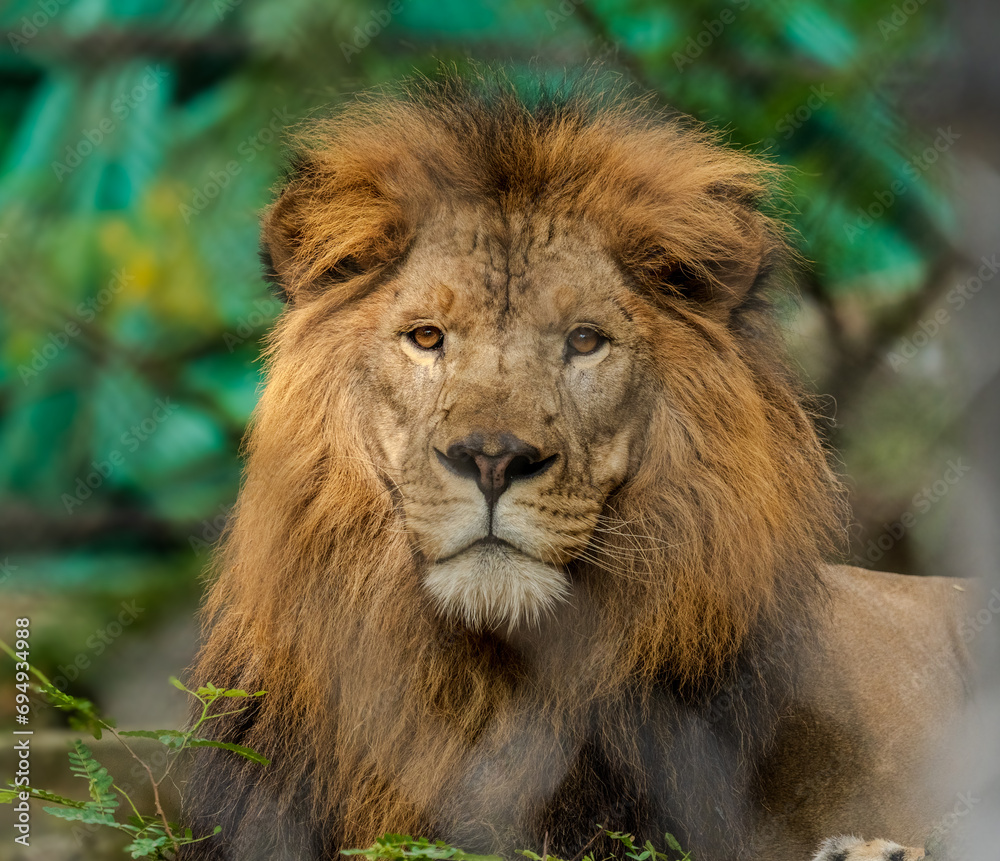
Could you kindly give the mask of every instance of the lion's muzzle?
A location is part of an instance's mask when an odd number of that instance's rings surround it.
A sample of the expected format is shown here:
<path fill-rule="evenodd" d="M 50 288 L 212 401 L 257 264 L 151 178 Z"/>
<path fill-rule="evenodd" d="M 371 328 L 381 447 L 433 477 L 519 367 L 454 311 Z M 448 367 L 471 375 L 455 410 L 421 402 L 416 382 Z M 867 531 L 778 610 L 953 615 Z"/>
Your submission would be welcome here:
<path fill-rule="evenodd" d="M 447 469 L 457 475 L 475 480 L 491 509 L 514 480 L 525 480 L 541 474 L 555 461 L 557 455 L 543 456 L 536 447 L 509 433 L 496 434 L 493 445 L 485 434 L 477 431 L 449 445 L 445 454 L 435 449 L 439 462 Z"/>

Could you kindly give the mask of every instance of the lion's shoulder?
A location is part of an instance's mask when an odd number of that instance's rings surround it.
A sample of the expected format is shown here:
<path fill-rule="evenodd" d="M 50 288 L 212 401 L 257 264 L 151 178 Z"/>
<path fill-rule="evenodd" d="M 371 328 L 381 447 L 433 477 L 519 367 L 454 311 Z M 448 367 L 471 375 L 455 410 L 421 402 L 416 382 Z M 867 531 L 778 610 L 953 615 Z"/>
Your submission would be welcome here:
<path fill-rule="evenodd" d="M 906 758 L 906 748 L 926 743 L 930 750 L 941 732 L 964 707 L 972 693 L 972 659 L 969 623 L 982 587 L 975 581 L 956 578 L 907 576 L 846 566 L 829 566 L 823 573 L 827 603 L 826 613 L 817 614 L 817 646 L 803 664 L 798 695 L 826 714 L 853 714 L 861 733 L 869 736 L 881 756 Z"/>
<path fill-rule="evenodd" d="M 800 682 L 800 695 L 828 710 L 842 711 L 848 702 L 874 726 L 912 719 L 912 702 L 920 700 L 927 719 L 916 721 L 929 735 L 935 733 L 970 695 L 972 667 L 969 621 L 981 588 L 975 581 L 946 577 L 907 576 L 846 566 L 830 566 L 823 570 L 827 610 L 816 615 L 818 648 L 809 655 Z"/>
<path fill-rule="evenodd" d="M 877 660 L 892 659 L 899 672 L 905 668 L 897 662 L 905 658 L 907 665 L 925 665 L 934 651 L 932 664 L 939 665 L 945 655 L 954 663 L 953 669 L 966 670 L 969 664 L 968 642 L 971 638 L 968 622 L 982 587 L 976 581 L 950 577 L 932 576 L 924 577 L 900 575 L 848 566 L 828 566 L 821 572 L 828 600 L 828 612 L 821 616 L 821 639 L 827 659 L 850 656 L 844 663 L 866 666 Z M 892 674 L 891 666 L 882 665 Z M 839 651 L 830 652 L 835 645 Z"/>
<path fill-rule="evenodd" d="M 815 614 L 813 646 L 796 659 L 794 703 L 780 722 L 772 755 L 764 763 L 765 806 L 771 813 L 774 833 L 761 837 L 764 847 L 790 845 L 794 834 L 803 834 L 801 858 L 825 836 L 840 834 L 881 834 L 898 842 L 887 855 L 875 844 L 842 837 L 825 845 L 817 859 L 847 861 L 920 858 L 899 847 L 921 845 L 928 838 L 928 827 L 957 791 L 951 786 L 961 754 L 959 732 L 971 695 L 971 657 L 963 625 L 979 591 L 975 582 L 943 577 L 912 577 L 837 565 L 822 570 L 826 611 Z"/>

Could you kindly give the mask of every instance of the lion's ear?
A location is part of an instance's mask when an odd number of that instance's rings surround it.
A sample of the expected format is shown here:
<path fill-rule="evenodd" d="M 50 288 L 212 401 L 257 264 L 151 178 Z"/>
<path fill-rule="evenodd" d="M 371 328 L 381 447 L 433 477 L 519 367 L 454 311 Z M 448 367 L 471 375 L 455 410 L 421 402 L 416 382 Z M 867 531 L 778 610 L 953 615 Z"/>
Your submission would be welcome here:
<path fill-rule="evenodd" d="M 309 162 L 299 159 L 292 162 L 276 199 L 263 214 L 259 253 L 263 277 L 269 288 L 282 302 L 289 303 L 304 292 L 296 271 L 296 257 L 301 245 L 301 211 L 308 206 L 307 195 L 303 194 L 304 179 L 311 173 Z"/>
<path fill-rule="evenodd" d="M 782 253 L 782 244 L 765 226 L 763 219 L 753 213 L 742 219 L 742 242 L 734 242 L 732 246 L 704 261 L 708 277 L 703 281 L 701 294 L 697 298 L 708 304 L 713 304 L 726 311 L 730 311 L 747 297 L 757 285 L 763 283 L 776 266 Z"/>
<path fill-rule="evenodd" d="M 678 249 L 668 234 L 652 244 L 652 251 L 639 269 L 639 277 L 646 287 L 666 296 L 681 297 L 725 316 L 742 302 L 757 286 L 765 281 L 786 253 L 784 243 L 767 219 L 756 212 L 743 209 L 732 211 L 723 230 L 691 248 Z"/>
<path fill-rule="evenodd" d="M 615 236 L 625 267 L 648 292 L 665 300 L 681 299 L 697 305 L 706 312 L 724 319 L 763 283 L 788 253 L 780 226 L 760 211 L 760 203 L 769 191 L 763 179 L 735 174 L 724 182 L 698 177 L 693 169 L 687 179 L 677 177 L 669 188 L 659 188 L 645 206 L 634 208 Z"/>
<path fill-rule="evenodd" d="M 263 216 L 260 255 L 265 279 L 279 298 L 287 302 L 300 302 L 331 291 L 361 289 L 405 252 L 411 233 L 398 202 L 393 200 L 376 174 L 364 174 L 358 165 L 340 165 L 306 157 L 296 159 L 283 190 Z"/>

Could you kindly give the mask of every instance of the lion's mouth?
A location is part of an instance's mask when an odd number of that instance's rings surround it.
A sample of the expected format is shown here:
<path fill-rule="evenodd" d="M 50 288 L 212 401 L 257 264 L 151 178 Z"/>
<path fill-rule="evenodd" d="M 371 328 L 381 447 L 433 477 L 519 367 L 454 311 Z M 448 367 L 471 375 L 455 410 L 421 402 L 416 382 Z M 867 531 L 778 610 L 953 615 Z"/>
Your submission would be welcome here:
<path fill-rule="evenodd" d="M 568 597 L 571 586 L 564 572 L 503 539 L 491 534 L 474 541 L 457 552 L 431 563 L 424 577 L 424 585 L 442 613 L 463 622 L 472 629 L 507 627 L 510 631 L 522 623 L 535 624 L 557 604 Z"/>
<path fill-rule="evenodd" d="M 521 548 L 491 533 L 466 545 L 450 555 L 435 560 L 435 564 L 441 564 L 452 560 L 477 548 L 495 548 L 499 550 L 503 550 L 514 551 L 530 558 L 536 558 Z"/>

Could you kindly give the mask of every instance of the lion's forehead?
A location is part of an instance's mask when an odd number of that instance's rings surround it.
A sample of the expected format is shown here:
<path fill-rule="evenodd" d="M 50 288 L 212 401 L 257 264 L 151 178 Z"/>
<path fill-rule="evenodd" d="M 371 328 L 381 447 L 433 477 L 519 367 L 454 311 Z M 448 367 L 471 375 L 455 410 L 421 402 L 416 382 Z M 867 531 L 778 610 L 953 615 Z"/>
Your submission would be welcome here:
<path fill-rule="evenodd" d="M 559 332 L 566 325 L 615 312 L 627 291 L 620 272 L 603 249 L 600 237 L 585 225 L 554 215 L 519 213 L 502 217 L 480 210 L 464 210 L 432 219 L 417 234 L 407 259 L 396 280 L 396 310 L 405 316 L 440 315 L 441 322 L 492 329 L 515 341 L 522 329 Z"/>

